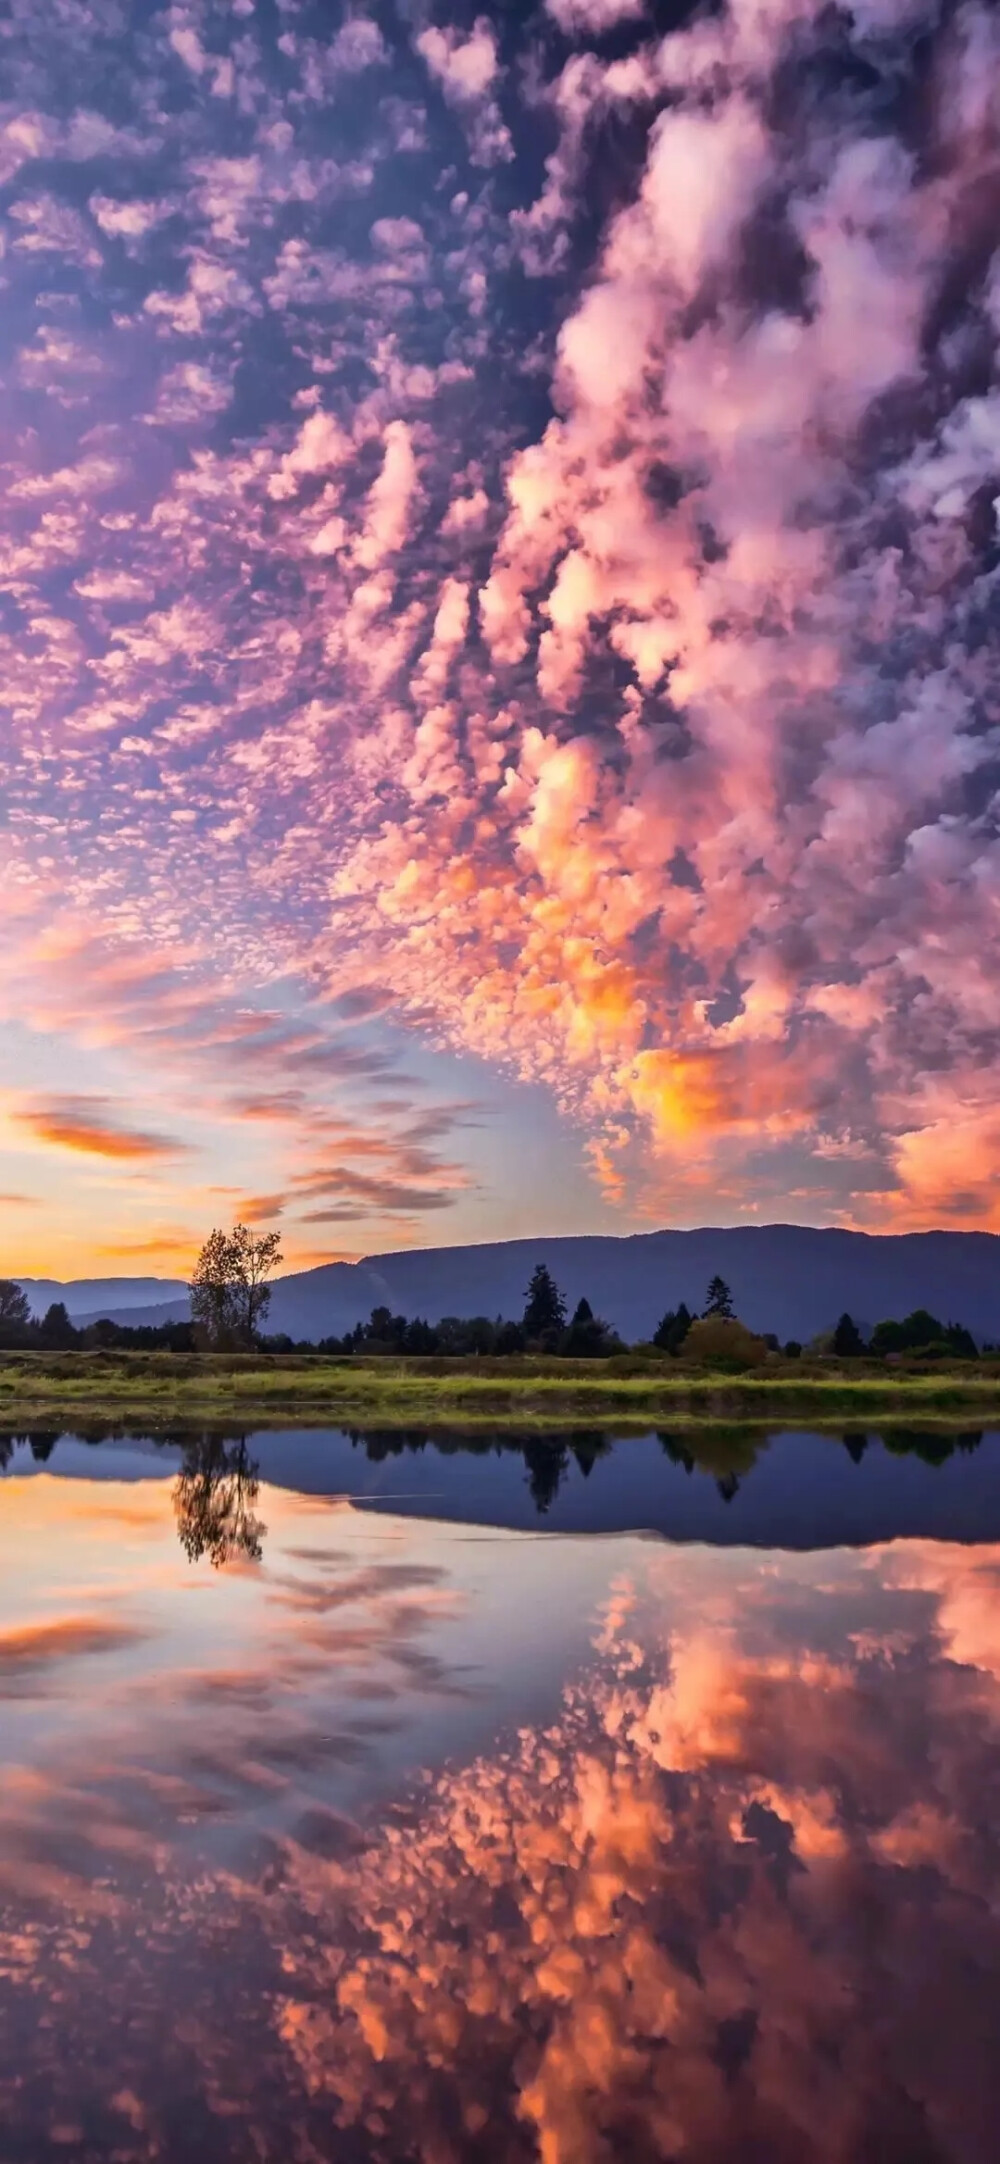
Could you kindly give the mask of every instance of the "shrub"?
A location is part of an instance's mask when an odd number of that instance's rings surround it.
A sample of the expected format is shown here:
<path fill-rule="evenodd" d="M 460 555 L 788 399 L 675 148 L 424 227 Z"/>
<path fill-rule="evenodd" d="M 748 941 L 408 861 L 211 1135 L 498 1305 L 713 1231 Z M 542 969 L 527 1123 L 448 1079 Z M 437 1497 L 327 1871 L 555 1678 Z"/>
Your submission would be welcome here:
<path fill-rule="evenodd" d="M 756 1367 L 766 1359 L 768 1349 L 763 1339 L 754 1335 L 738 1320 L 712 1315 L 692 1323 L 684 1343 L 683 1356 L 695 1360 L 701 1365 L 742 1370 Z"/>

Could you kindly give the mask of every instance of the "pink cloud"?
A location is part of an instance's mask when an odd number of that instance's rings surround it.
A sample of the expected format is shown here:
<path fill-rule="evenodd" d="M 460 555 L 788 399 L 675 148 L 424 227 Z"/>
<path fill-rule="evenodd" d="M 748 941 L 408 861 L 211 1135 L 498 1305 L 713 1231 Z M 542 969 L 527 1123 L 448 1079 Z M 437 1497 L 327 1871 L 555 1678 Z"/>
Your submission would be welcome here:
<path fill-rule="evenodd" d="M 430 26 L 418 34 L 414 44 L 450 105 L 455 107 L 468 124 L 473 161 L 486 166 L 509 160 L 514 154 L 511 139 L 493 94 L 502 76 L 495 32 L 487 16 L 478 17 L 469 36 L 464 39 L 458 29 Z"/>

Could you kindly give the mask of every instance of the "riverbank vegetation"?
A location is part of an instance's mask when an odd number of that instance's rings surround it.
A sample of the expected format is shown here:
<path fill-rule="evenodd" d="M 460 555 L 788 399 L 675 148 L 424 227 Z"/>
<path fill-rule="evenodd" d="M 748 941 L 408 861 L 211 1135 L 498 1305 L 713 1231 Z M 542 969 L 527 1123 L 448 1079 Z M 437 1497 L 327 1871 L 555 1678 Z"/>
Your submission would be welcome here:
<path fill-rule="evenodd" d="M 665 1313 L 651 1341 L 631 1348 L 581 1299 L 570 1317 L 561 1289 L 541 1262 L 531 1275 L 521 1319 L 447 1318 L 433 1325 L 376 1307 L 368 1323 L 314 1345 L 262 1334 L 272 1290 L 268 1280 L 280 1257 L 277 1236 L 236 1227 L 231 1235 L 213 1232 L 200 1257 L 191 1285 L 192 1320 L 154 1331 L 105 1320 L 78 1331 L 61 1304 L 35 1319 L 15 1282 L 0 1280 L 0 1420 L 125 1418 L 155 1429 L 184 1420 L 290 1421 L 344 1426 L 491 1425 L 509 1421 L 549 1427 L 588 1421 L 641 1429 L 667 1420 L 716 1421 L 721 1417 L 819 1423 L 857 1417 L 879 1420 L 964 1417 L 1000 1421 L 1000 1357 L 983 1356 L 967 1330 L 919 1310 L 903 1321 L 878 1324 L 868 1343 L 849 1314 L 810 1348 L 751 1331 L 735 1315 L 731 1290 L 718 1274 L 711 1279 L 700 1316 L 683 1304 Z"/>
<path fill-rule="evenodd" d="M 186 1354 L 79 1351 L 48 1354 L 24 1349 L 0 1356 L 0 1424 L 28 1428 L 54 1418 L 70 1426 L 104 1419 L 133 1422 L 152 1432 L 182 1422 L 243 1421 L 248 1425 L 298 1424 L 369 1427 L 487 1427 L 508 1421 L 546 1427 L 608 1424 L 622 1432 L 684 1421 L 695 1423 L 729 1418 L 819 1424 L 859 1420 L 912 1423 L 968 1417 L 976 1424 L 1000 1424 L 1000 1358 L 952 1365 L 910 1357 L 895 1364 L 828 1357 L 788 1359 L 773 1354 L 749 1371 L 733 1370 L 655 1354 L 628 1354 L 587 1362 L 528 1356 L 472 1359 L 246 1354 Z"/>

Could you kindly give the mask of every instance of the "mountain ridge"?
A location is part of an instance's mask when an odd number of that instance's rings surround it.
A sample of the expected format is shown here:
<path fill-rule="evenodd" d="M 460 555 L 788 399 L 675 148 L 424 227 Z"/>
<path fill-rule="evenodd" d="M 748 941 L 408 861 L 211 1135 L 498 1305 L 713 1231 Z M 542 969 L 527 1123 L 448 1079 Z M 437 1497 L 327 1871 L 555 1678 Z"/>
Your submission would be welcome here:
<path fill-rule="evenodd" d="M 571 1308 L 584 1294 L 611 1325 L 632 1341 L 649 1336 L 663 1312 L 683 1301 L 700 1308 L 709 1277 L 718 1272 L 730 1282 L 737 1310 L 750 1327 L 806 1341 L 847 1310 L 868 1323 L 924 1305 L 945 1320 L 962 1320 L 979 1340 L 1000 1338 L 1000 1235 L 984 1232 L 868 1233 L 776 1223 L 768 1226 L 711 1227 L 620 1234 L 541 1236 L 444 1248 L 393 1250 L 348 1262 L 322 1264 L 275 1280 L 267 1328 L 301 1339 L 343 1334 L 379 1305 L 436 1323 L 446 1314 L 520 1315 L 530 1270 L 541 1260 L 554 1272 Z M 72 1319 L 85 1323 L 105 1314 L 125 1323 L 175 1320 L 187 1313 L 187 1287 L 178 1280 L 142 1279 L 20 1280 L 39 1312 L 52 1299 L 64 1299 Z"/>

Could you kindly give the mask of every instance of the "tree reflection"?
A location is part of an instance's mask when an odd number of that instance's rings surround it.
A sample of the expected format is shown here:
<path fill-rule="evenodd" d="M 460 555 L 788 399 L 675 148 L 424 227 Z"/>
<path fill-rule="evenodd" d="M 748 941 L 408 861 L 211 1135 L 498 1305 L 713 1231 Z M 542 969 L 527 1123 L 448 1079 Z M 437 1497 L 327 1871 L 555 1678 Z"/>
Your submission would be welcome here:
<path fill-rule="evenodd" d="M 16 1432 L 10 1432 L 0 1435 L 0 1472 L 5 1471 L 11 1462 L 16 1449 L 29 1449 L 34 1462 L 41 1464 L 47 1463 L 63 1431 L 57 1428 L 52 1430 Z"/>
<path fill-rule="evenodd" d="M 596 1462 L 609 1455 L 613 1447 L 612 1438 L 603 1433 L 584 1430 L 572 1432 L 567 1438 L 570 1450 L 583 1477 L 588 1479 Z"/>
<path fill-rule="evenodd" d="M 196 1562 L 207 1555 L 214 1569 L 241 1559 L 260 1562 L 267 1528 L 254 1513 L 259 1491 L 259 1467 L 247 1452 L 245 1437 L 234 1443 L 219 1436 L 205 1435 L 185 1442 L 185 1458 L 174 1487 L 174 1506 L 179 1538 L 190 1561 Z"/>
<path fill-rule="evenodd" d="M 934 1428 L 926 1430 L 894 1427 L 884 1432 L 881 1439 L 885 1450 L 895 1456 L 915 1455 L 930 1466 L 940 1466 L 953 1456 L 956 1451 L 971 1454 L 979 1448 L 983 1439 L 983 1431 L 948 1432 Z"/>
<path fill-rule="evenodd" d="M 568 1468 L 569 1454 L 564 1442 L 545 1437 L 526 1439 L 522 1446 L 528 1478 L 528 1487 L 539 1514 L 545 1514 L 558 1494 L 564 1475 Z"/>
<path fill-rule="evenodd" d="M 667 1431 L 657 1431 L 657 1439 L 670 1461 L 682 1467 L 687 1474 L 691 1474 L 695 1467 L 695 1458 L 688 1447 Z"/>

